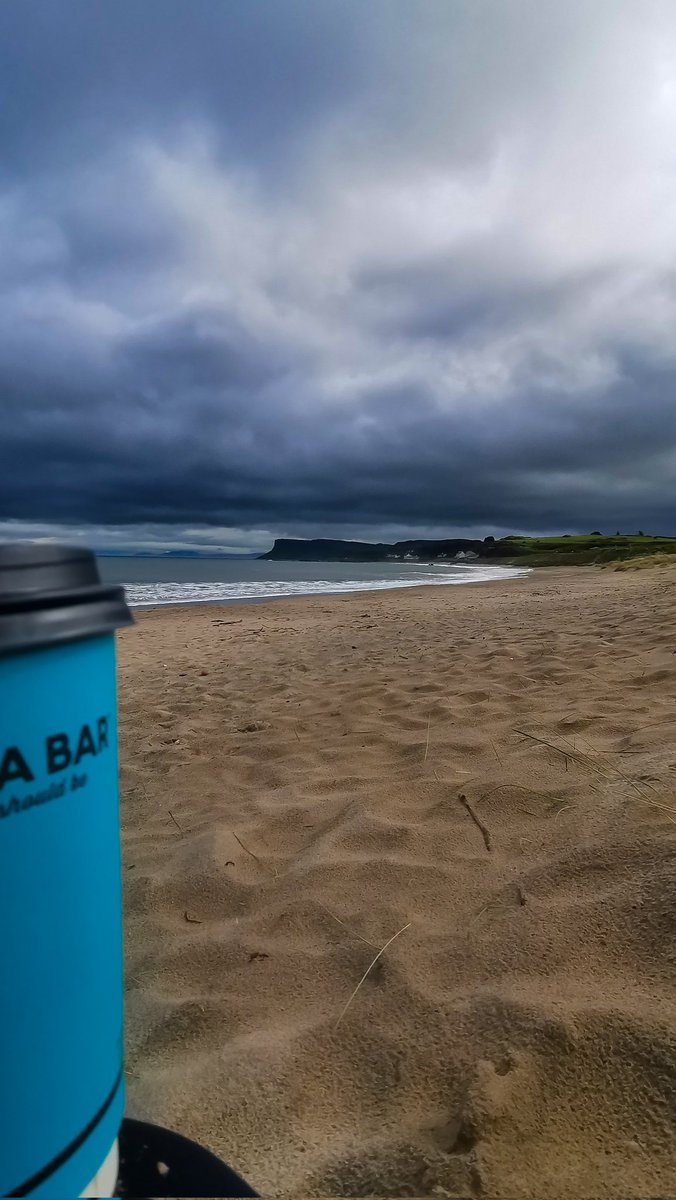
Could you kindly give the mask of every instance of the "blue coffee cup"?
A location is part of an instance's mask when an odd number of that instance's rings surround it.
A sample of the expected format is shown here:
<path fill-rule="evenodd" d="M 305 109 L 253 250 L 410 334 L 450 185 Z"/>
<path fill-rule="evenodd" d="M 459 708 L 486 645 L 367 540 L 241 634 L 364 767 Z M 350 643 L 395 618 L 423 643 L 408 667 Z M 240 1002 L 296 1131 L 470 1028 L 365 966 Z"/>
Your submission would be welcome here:
<path fill-rule="evenodd" d="M 45 544 L 0 545 L 0 909 L 2 916 L 0 995 L 0 1196 L 78 1196 L 86 1189 L 115 1144 L 124 1106 L 121 907 L 114 630 L 133 621 L 121 588 L 101 584 L 94 556 L 89 551 Z"/>

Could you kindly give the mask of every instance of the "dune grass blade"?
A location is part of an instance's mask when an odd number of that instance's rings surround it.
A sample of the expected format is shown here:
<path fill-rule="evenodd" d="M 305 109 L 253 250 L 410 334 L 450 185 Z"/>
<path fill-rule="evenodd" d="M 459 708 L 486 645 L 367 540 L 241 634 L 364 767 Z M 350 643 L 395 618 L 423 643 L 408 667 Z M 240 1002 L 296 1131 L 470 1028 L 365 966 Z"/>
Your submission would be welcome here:
<path fill-rule="evenodd" d="M 400 934 L 410 927 L 411 922 L 409 922 L 396 932 L 381 948 L 375 956 L 353 991 L 339 1016 L 336 1021 L 335 1027 L 336 1029 L 344 1017 L 350 1005 L 364 982 L 373 968 L 384 952 Z"/>
<path fill-rule="evenodd" d="M 545 739 L 523 730 L 516 728 L 512 731 L 536 743 L 546 747 L 577 763 L 607 780 L 614 777 L 621 780 L 635 791 L 641 802 L 666 813 L 669 820 L 676 825 L 676 810 L 671 806 L 661 803 L 645 793 L 646 789 L 658 796 L 657 790 L 649 783 L 642 784 L 632 779 L 617 767 L 610 763 L 598 763 L 589 755 L 577 750 L 563 748 Z"/>
<path fill-rule="evenodd" d="M 375 944 L 355 930 L 329 909 L 327 906 L 320 902 L 318 902 L 320 908 L 322 908 L 330 917 L 344 928 L 348 932 L 359 940 L 373 948 L 376 948 Z"/>

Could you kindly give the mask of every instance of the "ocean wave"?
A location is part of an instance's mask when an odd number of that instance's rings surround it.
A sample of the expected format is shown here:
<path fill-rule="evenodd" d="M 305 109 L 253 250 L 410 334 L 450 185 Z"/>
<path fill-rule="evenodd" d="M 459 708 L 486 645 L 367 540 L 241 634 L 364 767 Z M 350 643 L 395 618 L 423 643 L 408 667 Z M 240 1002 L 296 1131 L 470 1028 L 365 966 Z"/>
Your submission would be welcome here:
<path fill-rule="evenodd" d="M 298 596 L 326 595 L 434 585 L 458 585 L 521 577 L 529 573 L 529 569 L 454 564 L 448 574 L 437 571 L 418 571 L 415 576 L 373 579 L 266 581 L 206 582 L 189 582 L 185 581 L 125 584 L 127 599 L 131 607 L 150 607 L 186 604 L 252 602 Z"/>

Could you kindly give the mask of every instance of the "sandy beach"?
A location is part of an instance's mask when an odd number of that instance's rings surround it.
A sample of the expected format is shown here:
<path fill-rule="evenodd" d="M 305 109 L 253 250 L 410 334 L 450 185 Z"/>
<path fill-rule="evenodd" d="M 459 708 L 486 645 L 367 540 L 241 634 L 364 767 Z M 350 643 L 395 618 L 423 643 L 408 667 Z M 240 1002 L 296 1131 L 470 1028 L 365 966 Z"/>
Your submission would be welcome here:
<path fill-rule="evenodd" d="M 536 572 L 524 580 L 223 607 L 203 606 L 141 612 L 136 627 L 120 636 L 119 678 L 129 1113 L 173 1127 L 217 1152 L 264 1194 L 278 1196 L 454 1195 L 523 1200 L 676 1195 L 676 1139 L 673 1121 L 676 1056 L 674 853 L 676 845 L 676 570 L 629 573 L 583 569 Z"/>

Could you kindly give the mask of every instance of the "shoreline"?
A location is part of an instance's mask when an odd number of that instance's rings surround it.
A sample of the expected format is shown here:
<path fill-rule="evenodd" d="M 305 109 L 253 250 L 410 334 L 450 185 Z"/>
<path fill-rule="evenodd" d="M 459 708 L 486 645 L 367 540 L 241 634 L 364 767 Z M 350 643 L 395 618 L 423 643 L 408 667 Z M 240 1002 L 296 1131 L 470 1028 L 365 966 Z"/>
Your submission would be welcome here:
<path fill-rule="evenodd" d="M 127 1112 L 191 1136 L 231 1164 L 261 1193 L 286 1200 L 335 1195 L 495 1195 L 642 1200 L 672 1193 L 674 1129 L 668 1108 L 676 1065 L 676 996 L 668 956 L 676 817 L 673 800 L 676 572 L 614 572 L 548 567 L 523 578 L 456 586 L 432 584 L 374 592 L 286 597 L 290 603 L 165 606 L 144 610 L 118 640 L 121 804 L 125 914 Z"/>
<path fill-rule="evenodd" d="M 355 596 L 366 596 L 396 593 L 405 593 L 413 590 L 430 589 L 439 590 L 449 588 L 473 588 L 519 582 L 523 582 L 533 574 L 534 568 L 515 568 L 520 574 L 473 581 L 456 581 L 444 583 L 419 583 L 388 585 L 376 587 L 366 587 L 340 591 L 307 592 L 290 594 L 277 594 L 268 596 L 207 599 L 197 599 L 137 602 L 129 605 L 132 611 L 140 611 L 211 607 L 253 606 L 300 600 L 344 599 Z M 561 568 L 537 568 L 538 573 L 586 570 L 595 568 Z"/>

